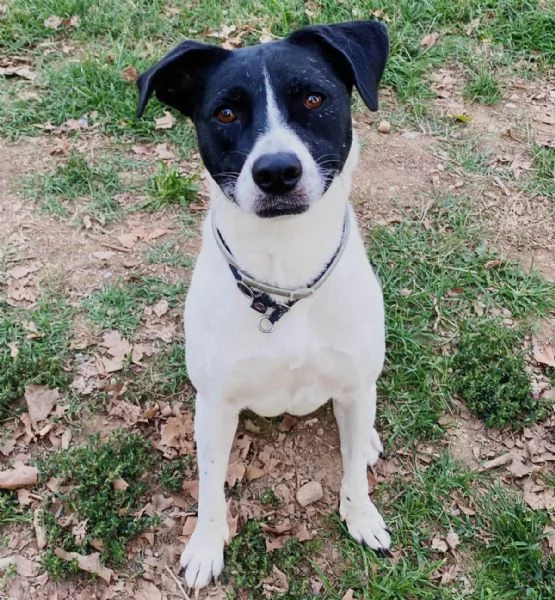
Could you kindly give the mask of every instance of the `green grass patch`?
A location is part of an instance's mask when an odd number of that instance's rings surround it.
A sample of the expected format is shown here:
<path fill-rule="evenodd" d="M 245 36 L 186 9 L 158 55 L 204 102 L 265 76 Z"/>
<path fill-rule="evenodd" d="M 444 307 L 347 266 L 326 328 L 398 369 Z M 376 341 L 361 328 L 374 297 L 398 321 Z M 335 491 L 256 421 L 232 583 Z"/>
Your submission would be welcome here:
<path fill-rule="evenodd" d="M 527 320 L 546 315 L 553 309 L 555 294 L 552 284 L 508 261 L 494 262 L 497 258 L 483 241 L 482 234 L 467 205 L 460 200 L 446 199 L 423 218 L 418 215 L 407 215 L 406 221 L 392 228 L 376 227 L 370 237 L 369 255 L 382 282 L 386 309 L 388 348 L 384 372 L 378 383 L 382 399 L 380 417 L 385 420 L 391 431 L 390 442 L 397 438 L 408 441 L 441 434 L 436 421 L 451 402 L 453 376 L 450 372 L 455 339 L 458 335 L 459 324 L 475 313 L 474 303 L 479 302 L 485 314 L 490 310 L 508 310 L 515 319 Z M 481 352 L 475 359 L 481 360 Z"/>
<path fill-rule="evenodd" d="M 71 321 L 72 309 L 59 297 L 46 296 L 39 299 L 37 307 L 33 310 L 18 309 L 8 306 L 0 297 L 0 419 L 15 415 L 13 404 L 23 396 L 26 384 L 39 384 L 65 389 L 71 380 L 71 358 L 69 352 L 69 339 L 71 335 Z"/>
<path fill-rule="evenodd" d="M 493 105 L 501 99 L 502 94 L 499 82 L 489 68 L 483 68 L 471 73 L 463 94 L 471 100 L 488 105 Z"/>
<path fill-rule="evenodd" d="M 150 264 L 163 264 L 174 267 L 180 267 L 192 269 L 194 265 L 194 259 L 191 255 L 184 254 L 180 251 L 176 242 L 172 241 L 163 241 L 148 249 L 148 250 L 145 254 L 145 261 Z"/>
<path fill-rule="evenodd" d="M 140 276 L 127 281 L 121 280 L 112 285 L 105 286 L 102 290 L 93 293 L 83 302 L 83 307 L 90 320 L 97 325 L 99 330 L 117 330 L 123 335 L 127 336 L 132 334 L 140 324 L 143 311 L 146 306 L 153 304 L 163 298 L 167 300 L 170 307 L 174 307 L 183 300 L 185 286 L 181 283 L 168 283 L 159 278 L 150 276 Z"/>
<path fill-rule="evenodd" d="M 52 173 L 38 174 L 26 177 L 23 181 L 22 191 L 29 197 L 40 202 L 45 212 L 59 216 L 67 216 L 71 210 L 80 205 L 79 201 L 86 199 L 86 205 L 89 212 L 101 223 L 105 223 L 120 215 L 121 209 L 114 196 L 126 189 L 120 178 L 120 169 L 122 165 L 118 165 L 117 157 L 111 156 L 109 160 L 92 163 L 83 155 L 74 150 L 70 154 L 67 161 L 56 166 Z"/>
<path fill-rule="evenodd" d="M 547 417 L 547 407 L 533 398 L 530 377 L 527 373 L 525 355 L 522 347 L 524 340 L 524 332 L 509 329 L 496 319 L 467 320 L 461 324 L 459 344 L 453 360 L 453 375 L 454 391 L 465 400 L 470 410 L 482 419 L 487 426 L 500 428 L 511 427 L 517 428 L 522 425 Z"/>
<path fill-rule="evenodd" d="M 137 516 L 136 512 L 143 507 L 148 486 L 147 479 L 157 459 L 150 442 L 138 434 L 117 431 L 103 442 L 98 434 L 91 436 L 87 444 L 46 455 L 37 461 L 42 483 L 53 477 L 61 479 L 61 491 L 47 496 L 43 519 L 47 537 L 47 548 L 41 562 L 51 577 L 57 578 L 69 574 L 75 574 L 75 564 L 63 560 L 53 552 L 57 547 L 66 551 L 87 554 L 97 551 L 100 544 L 102 563 L 112 565 L 123 565 L 126 557 L 125 544 L 140 533 L 156 524 L 156 519 L 147 515 Z M 114 481 L 122 479 L 129 485 L 125 490 L 114 490 Z"/>
<path fill-rule="evenodd" d="M 180 174 L 175 166 L 168 166 L 165 162 L 161 162 L 156 173 L 152 177 L 149 185 L 147 189 L 149 195 L 149 199 L 140 208 L 149 212 L 154 212 L 162 209 L 168 206 L 174 205 L 185 209 L 188 205 L 196 196 L 198 190 L 198 186 L 196 182 L 198 178 L 195 174 L 185 175 Z"/>
<path fill-rule="evenodd" d="M 321 597 L 310 592 L 310 580 L 307 575 L 313 571 L 310 564 L 310 555 L 317 549 L 317 544 L 313 542 L 305 542 L 301 544 L 297 539 L 289 540 L 282 549 L 271 552 L 266 551 L 265 539 L 258 522 L 248 521 L 240 532 L 232 541 L 225 553 L 225 565 L 222 577 L 223 581 L 231 584 L 230 600 L 242 598 L 255 599 L 267 598 L 266 593 L 263 588 L 262 580 L 271 574 L 274 565 L 286 576 L 290 590 L 278 596 L 284 600 L 307 599 Z"/>
<path fill-rule="evenodd" d="M 475 574 L 476 584 L 476 598 L 518 600 L 525 598 L 535 600 L 550 600 L 555 589 L 555 555 L 542 552 L 542 544 L 545 540 L 544 528 L 548 523 L 548 515 L 544 512 L 531 510 L 525 506 L 521 498 L 497 484 L 483 499 L 480 514 L 482 529 L 488 537 L 488 543 L 481 543 L 477 553 L 480 564 Z"/>
<path fill-rule="evenodd" d="M 17 494 L 15 492 L 0 490 L 0 534 L 6 525 L 14 523 L 28 523 L 32 520 L 32 515 L 24 510 L 18 502 Z"/>

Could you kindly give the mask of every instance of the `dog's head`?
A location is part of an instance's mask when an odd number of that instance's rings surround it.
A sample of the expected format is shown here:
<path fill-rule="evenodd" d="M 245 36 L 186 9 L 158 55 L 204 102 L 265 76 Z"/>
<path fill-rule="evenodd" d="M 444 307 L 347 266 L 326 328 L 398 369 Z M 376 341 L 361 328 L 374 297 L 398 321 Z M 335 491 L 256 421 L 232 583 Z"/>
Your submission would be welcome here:
<path fill-rule="evenodd" d="M 352 131 L 350 104 L 352 90 L 355 85 L 369 110 L 377 110 L 377 92 L 388 54 L 388 40 L 385 27 L 377 21 L 358 21 L 325 26 L 312 26 L 295 32 L 283 40 L 232 51 L 192 41 L 183 42 L 138 79 L 140 97 L 137 112 L 140 117 L 153 91 L 159 100 L 191 118 L 196 128 L 199 147 L 204 164 L 227 198 L 244 210 L 262 217 L 273 217 L 303 213 L 320 198 L 343 168 L 351 147 Z"/>

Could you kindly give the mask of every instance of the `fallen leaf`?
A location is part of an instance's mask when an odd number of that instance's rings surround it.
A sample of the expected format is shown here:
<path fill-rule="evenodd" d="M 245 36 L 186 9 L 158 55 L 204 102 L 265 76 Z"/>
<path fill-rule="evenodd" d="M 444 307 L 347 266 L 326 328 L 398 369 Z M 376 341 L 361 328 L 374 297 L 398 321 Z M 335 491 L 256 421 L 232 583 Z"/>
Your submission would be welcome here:
<path fill-rule="evenodd" d="M 280 593 L 287 593 L 289 590 L 289 586 L 286 575 L 274 565 L 272 567 L 272 573 L 265 578 L 261 580 L 265 596 L 268 598 L 275 597 L 273 593 L 275 592 Z"/>
<path fill-rule="evenodd" d="M 169 309 L 169 305 L 167 300 L 165 299 L 161 299 L 161 300 L 152 306 L 152 309 L 154 313 L 155 313 L 157 317 L 161 317 L 167 313 Z"/>
<path fill-rule="evenodd" d="M 25 465 L 19 465 L 10 470 L 0 471 L 0 489 L 13 490 L 23 487 L 37 485 L 39 472 L 36 467 Z"/>
<path fill-rule="evenodd" d="M 6 557 L 0 558 L 0 573 L 6 570 L 6 568 L 12 565 L 16 567 L 17 574 L 22 577 L 36 577 L 40 571 L 39 564 L 20 555 L 12 555 Z"/>
<path fill-rule="evenodd" d="M 453 550 L 458 546 L 460 542 L 458 534 L 451 529 L 447 535 L 445 539 L 450 549 Z"/>
<path fill-rule="evenodd" d="M 43 23 L 46 28 L 55 30 L 59 28 L 62 24 L 63 20 L 60 16 L 53 15 L 45 19 Z"/>
<path fill-rule="evenodd" d="M 509 452 L 499 456 L 491 460 L 487 461 L 480 467 L 479 471 L 489 470 L 507 464 L 513 460 L 513 454 Z"/>
<path fill-rule="evenodd" d="M 173 115 L 168 111 L 164 111 L 164 116 L 159 118 L 155 119 L 155 129 L 171 129 L 175 123 L 175 119 Z"/>
<path fill-rule="evenodd" d="M 352 588 L 349 588 L 345 594 L 343 595 L 341 600 L 353 600 L 354 598 L 354 592 Z"/>
<path fill-rule="evenodd" d="M 113 575 L 113 571 L 103 566 L 100 562 L 100 553 L 95 553 L 88 555 L 83 555 L 76 552 L 67 552 L 60 548 L 55 548 L 54 553 L 61 558 L 68 561 L 76 560 L 80 569 L 87 572 L 96 574 L 109 584 Z"/>
<path fill-rule="evenodd" d="M 525 464 L 520 456 L 515 456 L 511 465 L 509 468 L 509 470 L 513 476 L 517 478 L 521 478 L 529 475 L 532 473 L 533 467 L 530 465 Z"/>
<path fill-rule="evenodd" d="M 555 368 L 555 351 L 553 347 L 548 342 L 538 343 L 538 344 L 534 346 L 533 352 L 533 356 L 536 362 Z"/>
<path fill-rule="evenodd" d="M 175 153 L 168 149 L 167 143 L 162 143 L 156 145 L 154 149 L 155 153 L 160 159 L 165 160 L 170 160 L 175 158 Z"/>
<path fill-rule="evenodd" d="M 431 549 L 441 553 L 446 553 L 448 550 L 448 545 L 446 541 L 437 535 L 432 539 L 430 547 Z"/>
<path fill-rule="evenodd" d="M 121 478 L 118 478 L 112 481 L 112 488 L 116 491 L 126 491 L 129 486 L 129 485 L 125 480 Z"/>
<path fill-rule="evenodd" d="M 429 49 L 434 46 L 439 38 L 439 33 L 435 32 L 428 34 L 421 39 L 420 44 L 423 48 Z"/>
<path fill-rule="evenodd" d="M 123 78 L 126 82 L 134 82 L 136 81 L 138 77 L 138 73 L 137 69 L 133 66 L 129 66 L 124 69 L 123 69 L 121 73 Z"/>
<path fill-rule="evenodd" d="M 134 591 L 133 598 L 136 600 L 162 600 L 162 593 L 158 589 L 154 583 L 145 580 L 143 579 L 138 582 L 138 588 Z"/>
<path fill-rule="evenodd" d="M 245 475 L 246 480 L 250 482 L 251 481 L 255 480 L 261 477 L 265 474 L 264 470 L 252 464 L 247 466 L 246 470 Z"/>
<path fill-rule="evenodd" d="M 548 546 L 551 554 L 555 554 L 555 527 L 547 526 L 544 529 L 543 533 L 546 535 L 547 539 Z"/>
<path fill-rule="evenodd" d="M 35 531 L 35 535 L 38 548 L 41 549 L 45 547 L 47 543 L 46 532 L 42 524 L 43 522 L 43 510 L 35 510 L 33 514 L 33 527 Z"/>
<path fill-rule="evenodd" d="M 44 385 L 29 384 L 25 388 L 25 399 L 31 421 L 33 424 L 46 419 L 58 401 L 60 396 L 58 389 L 51 389 Z"/>

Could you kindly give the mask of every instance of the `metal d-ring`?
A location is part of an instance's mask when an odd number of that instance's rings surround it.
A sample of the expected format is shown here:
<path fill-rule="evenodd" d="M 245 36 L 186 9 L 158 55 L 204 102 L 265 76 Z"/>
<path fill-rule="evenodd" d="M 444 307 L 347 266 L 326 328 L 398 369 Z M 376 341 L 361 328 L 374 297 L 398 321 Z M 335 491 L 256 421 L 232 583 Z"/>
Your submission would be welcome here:
<path fill-rule="evenodd" d="M 263 316 L 259 321 L 258 327 L 261 332 L 266 333 L 270 333 L 273 331 L 274 327 L 274 323 L 270 320 L 268 316 Z"/>

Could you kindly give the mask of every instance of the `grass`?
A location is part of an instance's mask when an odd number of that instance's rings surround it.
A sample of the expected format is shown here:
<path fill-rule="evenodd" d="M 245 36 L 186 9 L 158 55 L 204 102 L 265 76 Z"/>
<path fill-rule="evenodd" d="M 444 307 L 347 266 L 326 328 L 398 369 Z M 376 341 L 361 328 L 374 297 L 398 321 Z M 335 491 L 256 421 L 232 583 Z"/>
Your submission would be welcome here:
<path fill-rule="evenodd" d="M 181 208 L 186 209 L 189 203 L 195 198 L 198 187 L 196 183 L 197 177 L 195 174 L 189 175 L 184 175 L 180 174 L 175 166 L 168 166 L 165 162 L 161 162 L 156 173 L 152 177 L 148 191 L 151 198 L 140 207 L 148 212 L 154 212 L 161 209 L 166 206 L 176 205 Z"/>
<path fill-rule="evenodd" d="M 66 161 L 58 164 L 52 172 L 32 175 L 25 177 L 22 183 L 22 190 L 30 198 L 39 202 L 44 212 L 61 217 L 68 217 L 77 209 L 81 210 L 84 203 L 86 211 L 103 225 L 121 216 L 122 209 L 116 198 L 117 194 L 134 189 L 132 184 L 124 184 L 120 175 L 124 170 L 129 174 L 137 166 L 113 153 L 108 157 L 93 162 L 82 154 L 72 149 Z"/>
<path fill-rule="evenodd" d="M 315 22 L 329 22 L 368 17 L 377 11 L 389 24 L 392 53 L 383 83 L 393 88 L 401 102 L 417 116 L 426 112 L 425 100 L 432 95 L 427 79 L 430 71 L 448 61 L 461 63 L 474 74 L 467 89 L 472 98 L 489 103 L 497 100 L 499 92 L 492 69 L 512 67 L 519 59 L 547 65 L 555 62 L 555 43 L 550 33 L 555 25 L 555 9 L 536 0 L 507 0 L 501 5 L 491 0 L 472 0 L 468 2 L 393 0 L 362 0 L 354 6 L 325 0 L 308 9 L 300 0 L 264 3 L 252 1 L 194 3 L 178 13 L 169 13 L 163 0 L 114 3 L 104 0 L 95 3 L 85 0 L 35 0 L 31 8 L 26 0 L 13 0 L 0 18 L 0 43 L 8 54 L 23 54 L 31 57 L 39 71 L 38 81 L 32 83 L 10 80 L 0 81 L 0 90 L 6 99 L 0 106 L 0 119 L 3 135 L 39 134 L 37 125 L 45 123 L 61 124 L 68 119 L 94 114 L 101 131 L 112 135 L 142 137 L 153 140 L 172 139 L 185 153 L 195 145 L 192 128 L 181 121 L 178 127 L 162 133 L 154 129 L 153 117 L 162 115 L 162 107 L 153 102 L 146 119 L 137 120 L 133 118 L 136 95 L 133 84 L 123 79 L 122 70 L 131 65 L 142 71 L 185 35 L 215 41 L 207 33 L 218 32 L 223 24 L 235 23 L 240 31 L 245 30 L 244 43 L 256 42 L 265 29 L 281 37 L 292 29 Z M 46 42 L 74 45 L 80 51 L 69 61 L 60 59 L 57 52 L 46 55 L 40 51 L 39 44 Z M 68 18 L 75 15 L 81 19 L 78 27 L 63 26 L 55 30 L 47 28 L 43 22 L 52 15 Z M 431 32 L 439 33 L 438 41 L 431 49 L 421 46 L 422 37 Z M 485 39 L 493 48 L 487 63 L 477 50 Z M 21 97 L 21 92 L 38 89 L 39 99 L 31 102 Z"/>
<path fill-rule="evenodd" d="M 460 338 L 453 362 L 453 370 L 454 391 L 465 400 L 469 408 L 490 427 L 507 428 L 519 428 L 524 424 L 545 418 L 548 413 L 547 406 L 534 399 L 529 375 L 526 369 L 526 359 L 522 346 L 524 335 L 522 331 L 509 329 L 497 319 L 482 319 L 463 322 L 460 327 Z"/>
<path fill-rule="evenodd" d="M 30 384 L 40 384 L 65 389 L 71 380 L 71 356 L 69 352 L 69 340 L 71 333 L 71 318 L 72 310 L 64 300 L 58 297 L 45 296 L 39 299 L 36 308 L 30 311 L 10 307 L 0 297 L 0 419 L 12 416 L 16 413 L 16 402 L 23 394 L 26 386 Z"/>
<path fill-rule="evenodd" d="M 84 301 L 83 306 L 86 315 L 96 326 L 98 330 L 117 330 L 124 336 L 129 336 L 136 330 L 140 323 L 144 307 L 155 303 L 163 298 L 167 299 L 170 307 L 176 306 L 178 302 L 183 301 L 184 288 L 182 283 L 174 283 L 170 284 L 157 277 L 140 276 L 129 281 L 120 280 L 114 284 L 105 286 L 102 290 L 93 293 Z"/>
<path fill-rule="evenodd" d="M 383 402 L 381 416 L 391 430 L 390 441 L 410 441 L 442 435 L 437 420 L 450 405 L 452 393 L 452 361 L 459 330 L 459 323 L 474 315 L 477 303 L 486 315 L 491 310 L 506 310 L 516 319 L 525 320 L 548 315 L 554 304 L 554 287 L 536 274 L 526 272 L 515 264 L 506 261 L 494 262 L 498 257 L 485 246 L 480 228 L 467 203 L 459 199 L 451 198 L 443 202 L 438 201 L 432 211 L 423 217 L 416 214 L 406 214 L 406 220 L 393 228 L 375 228 L 371 235 L 369 255 L 382 282 L 387 318 L 388 353 L 384 372 L 378 383 Z M 478 346 L 475 361 L 488 361 L 488 347 Z"/>
<path fill-rule="evenodd" d="M 190 255 L 184 254 L 180 251 L 176 242 L 172 241 L 163 241 L 153 246 L 145 253 L 145 260 L 150 264 L 162 264 L 174 267 L 180 267 L 192 269 L 194 260 Z"/>
<path fill-rule="evenodd" d="M 156 524 L 156 518 L 135 514 L 143 505 L 144 497 L 148 489 L 147 478 L 156 461 L 150 442 L 139 435 L 119 431 L 102 442 L 98 434 L 91 437 L 88 444 L 49 454 L 38 460 L 41 482 L 45 482 L 52 477 L 60 478 L 60 491 L 47 495 L 44 514 L 44 522 L 47 538 L 47 547 L 41 562 L 52 578 L 58 578 L 69 572 L 74 574 L 75 565 L 60 558 L 53 552 L 58 547 L 66 551 L 87 554 L 101 549 L 101 560 L 106 565 L 122 565 L 126 558 L 125 545 L 140 533 Z M 128 484 L 126 489 L 116 489 L 113 483 L 122 479 Z M 80 535 L 74 533 L 78 524 L 82 525 Z"/>

